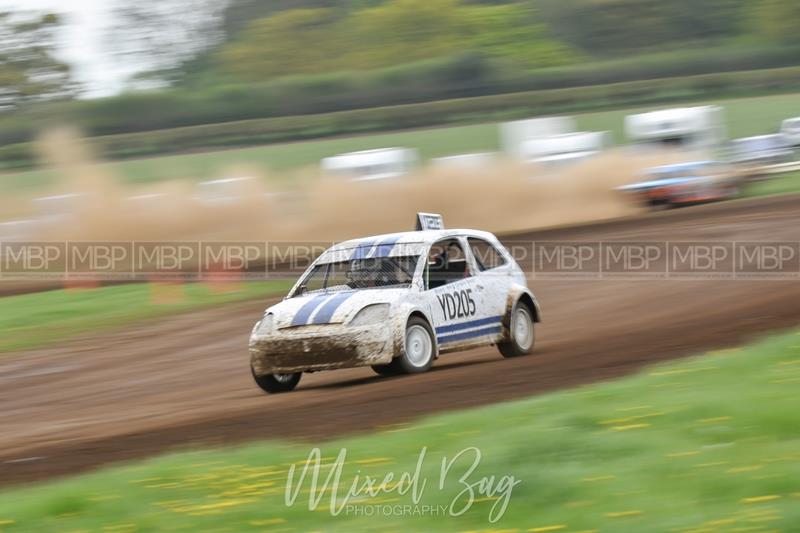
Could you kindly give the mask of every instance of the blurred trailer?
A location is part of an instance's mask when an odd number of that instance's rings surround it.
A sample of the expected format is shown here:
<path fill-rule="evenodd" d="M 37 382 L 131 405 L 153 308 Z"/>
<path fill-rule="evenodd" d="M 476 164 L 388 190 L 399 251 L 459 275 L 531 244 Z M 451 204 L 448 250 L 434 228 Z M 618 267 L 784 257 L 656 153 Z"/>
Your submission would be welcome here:
<path fill-rule="evenodd" d="M 769 167 L 786 163 L 793 159 L 794 151 L 783 134 L 771 134 L 735 139 L 730 144 L 730 162 L 735 165 L 748 177 L 761 177 Z"/>
<path fill-rule="evenodd" d="M 321 165 L 323 172 L 331 175 L 345 177 L 355 181 L 379 180 L 399 177 L 407 174 L 417 167 L 419 158 L 416 150 L 412 149 L 395 147 L 360 151 L 341 154 L 323 159 Z"/>
<path fill-rule="evenodd" d="M 573 117 L 545 117 L 514 121 L 501 124 L 500 129 L 500 141 L 502 150 L 510 156 L 520 159 L 526 159 L 525 144 L 531 140 L 573 133 L 577 129 Z"/>
<path fill-rule="evenodd" d="M 781 125 L 781 132 L 789 144 L 796 147 L 800 145 L 800 117 L 785 119 Z"/>
<path fill-rule="evenodd" d="M 718 106 L 702 106 L 687 108 L 675 108 L 630 115 L 625 118 L 625 132 L 628 140 L 631 144 L 657 146 L 668 146 L 692 149 L 713 149 L 722 145 L 726 137 L 726 132 L 723 107 Z"/>
<path fill-rule="evenodd" d="M 522 159 L 526 161 L 545 164 L 555 164 L 577 162 L 598 154 L 610 145 L 610 132 L 577 132 L 530 139 L 522 144 Z"/>

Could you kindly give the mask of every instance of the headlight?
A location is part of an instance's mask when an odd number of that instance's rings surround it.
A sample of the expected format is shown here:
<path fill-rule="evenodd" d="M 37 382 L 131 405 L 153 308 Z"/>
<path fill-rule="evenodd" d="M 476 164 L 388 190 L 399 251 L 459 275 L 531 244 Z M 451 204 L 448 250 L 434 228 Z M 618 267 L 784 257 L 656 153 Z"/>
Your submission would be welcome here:
<path fill-rule="evenodd" d="M 269 334 L 273 332 L 274 326 L 274 315 L 271 313 L 267 313 L 256 325 L 253 332 L 257 332 L 260 334 Z"/>
<path fill-rule="evenodd" d="M 389 316 L 389 310 L 390 306 L 386 303 L 374 304 L 366 306 L 359 311 L 349 324 L 352 326 L 360 326 L 377 323 L 387 320 Z"/>

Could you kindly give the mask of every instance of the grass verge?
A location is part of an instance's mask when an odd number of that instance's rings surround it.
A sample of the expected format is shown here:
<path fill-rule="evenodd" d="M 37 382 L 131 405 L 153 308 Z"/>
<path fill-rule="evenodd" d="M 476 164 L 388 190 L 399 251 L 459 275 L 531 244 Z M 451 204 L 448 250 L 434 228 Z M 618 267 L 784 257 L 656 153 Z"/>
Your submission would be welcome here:
<path fill-rule="evenodd" d="M 747 197 L 766 196 L 771 195 L 795 193 L 800 192 L 800 171 L 795 173 L 785 174 L 771 177 L 768 179 L 751 183 L 747 185 L 743 192 L 743 196 Z"/>
<path fill-rule="evenodd" d="M 97 288 L 76 288 L 12 296 L 0 298 L 0 352 L 36 347 L 66 339 L 82 333 L 99 331 L 141 320 L 194 310 L 236 301 L 285 293 L 291 286 L 291 282 L 281 281 L 204 284 L 200 283 L 182 284 L 141 283 Z"/>
<path fill-rule="evenodd" d="M 316 512 L 308 509 L 310 482 L 306 479 L 293 506 L 284 502 L 288 467 L 302 464 L 309 453 L 309 445 L 258 444 L 231 450 L 180 453 L 41 486 L 0 492 L 0 526 L 10 531 L 371 531 L 643 532 L 795 531 L 800 519 L 800 420 L 796 395 L 800 377 L 800 333 L 789 333 L 740 349 L 729 349 L 647 369 L 637 376 L 516 402 L 428 418 L 413 424 L 390 427 L 377 434 L 327 442 L 322 448 L 321 487 L 342 447 L 347 451 L 337 498 L 342 498 L 356 476 L 382 478 L 391 471 L 397 476 L 384 487 L 395 491 L 352 499 L 350 505 L 362 505 L 360 513 L 345 507 L 334 517 L 329 509 L 332 491 L 325 492 Z M 518 481 L 498 522 L 489 523 L 489 516 L 498 517 L 503 500 L 473 486 L 471 495 L 462 484 L 491 478 L 495 487 L 506 474 Z M 400 473 L 414 473 L 423 447 L 427 447 L 418 479 L 424 483 L 418 505 L 440 509 L 438 516 L 413 506 L 412 493 L 397 494 Z M 440 489 L 442 459 L 453 462 Z M 474 452 L 458 453 L 474 447 L 482 456 L 473 471 Z M 459 517 L 448 514 L 464 508 L 473 501 Z"/>

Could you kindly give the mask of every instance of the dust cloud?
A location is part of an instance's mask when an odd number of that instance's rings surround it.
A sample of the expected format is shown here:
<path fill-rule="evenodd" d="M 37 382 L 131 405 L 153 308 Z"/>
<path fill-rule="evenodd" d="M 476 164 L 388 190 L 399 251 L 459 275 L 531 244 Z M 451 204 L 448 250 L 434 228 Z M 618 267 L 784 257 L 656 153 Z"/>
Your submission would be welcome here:
<path fill-rule="evenodd" d="M 46 240 L 101 241 L 109 240 L 210 241 L 328 241 L 412 229 L 416 211 L 441 213 L 448 227 L 475 228 L 500 233 L 562 225 L 586 223 L 636 214 L 641 210 L 613 188 L 637 180 L 643 168 L 678 160 L 675 153 L 641 153 L 628 149 L 616 149 L 577 163 L 557 166 L 537 166 L 498 158 L 493 164 L 468 168 L 427 167 L 400 178 L 370 181 L 354 181 L 320 174 L 316 168 L 296 172 L 290 188 L 273 185 L 290 181 L 271 179 L 258 168 L 232 167 L 213 183 L 201 185 L 190 178 L 144 185 L 124 184 L 113 172 L 113 166 L 101 164 L 75 131 L 63 129 L 50 132 L 40 142 L 43 160 L 58 176 L 56 183 L 40 193 L 40 199 L 32 201 L 27 217 L 35 221 L 32 238 Z"/>

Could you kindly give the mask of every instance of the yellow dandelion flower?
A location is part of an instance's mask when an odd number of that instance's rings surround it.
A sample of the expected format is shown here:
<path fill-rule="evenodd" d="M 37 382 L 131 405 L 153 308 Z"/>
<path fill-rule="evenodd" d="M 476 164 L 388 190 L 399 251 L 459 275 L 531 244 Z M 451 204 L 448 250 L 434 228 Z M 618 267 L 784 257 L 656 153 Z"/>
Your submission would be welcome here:
<path fill-rule="evenodd" d="M 288 521 L 282 518 L 272 518 L 274 519 L 254 520 L 250 521 L 249 523 L 254 526 L 267 526 L 284 524 Z"/>
<path fill-rule="evenodd" d="M 706 366 L 708 367 L 685 368 L 675 369 L 660 371 L 650 372 L 649 376 L 665 376 L 683 374 L 699 372 L 719 369 L 715 366 Z"/>
<path fill-rule="evenodd" d="M 670 458 L 675 458 L 695 456 L 699 455 L 702 452 L 696 451 L 687 451 L 685 452 L 679 452 L 669 453 L 665 455 L 665 457 Z"/>
<path fill-rule="evenodd" d="M 578 507 L 584 507 L 594 505 L 596 502 L 592 500 L 577 500 L 579 501 L 574 501 L 565 503 L 564 506 L 567 507 L 571 508 Z"/>
<path fill-rule="evenodd" d="M 779 515 L 763 515 L 761 516 L 754 516 L 747 519 L 747 522 L 755 523 L 762 522 L 768 522 L 782 519 Z"/>
<path fill-rule="evenodd" d="M 740 503 L 748 504 L 763 503 L 761 502 L 773 501 L 778 499 L 781 497 L 778 495 L 766 495 L 754 497 L 744 498 L 740 500 Z"/>
<path fill-rule="evenodd" d="M 388 458 L 384 457 L 378 457 L 374 458 L 370 458 L 366 459 L 358 460 L 355 461 L 356 464 L 360 464 L 367 465 L 375 463 L 383 463 L 390 462 L 392 461 Z"/>
<path fill-rule="evenodd" d="M 649 405 L 642 405 L 640 406 L 626 407 L 622 408 L 618 408 L 617 411 L 623 412 L 630 411 L 641 410 L 650 409 L 653 407 Z"/>
<path fill-rule="evenodd" d="M 610 518 L 620 518 L 636 516 L 643 514 L 643 512 L 638 510 L 628 510 L 630 511 L 610 512 L 604 514 Z"/>
<path fill-rule="evenodd" d="M 728 518 L 722 519 L 711 520 L 704 523 L 704 525 L 712 526 L 716 526 L 731 525 L 738 521 L 734 518 Z"/>
<path fill-rule="evenodd" d="M 582 478 L 581 481 L 586 482 L 606 481 L 616 479 L 616 476 L 612 475 L 601 475 L 603 476 L 588 477 Z"/>
<path fill-rule="evenodd" d="M 750 465 L 748 466 L 736 467 L 726 470 L 726 473 L 734 474 L 739 473 L 754 471 L 763 468 L 763 465 Z"/>
<path fill-rule="evenodd" d="M 716 417 L 696 420 L 696 423 L 701 424 L 711 424 L 715 423 L 728 421 L 734 418 L 730 416 L 720 416 Z"/>
<path fill-rule="evenodd" d="M 698 468 L 702 468 L 718 466 L 723 466 L 730 463 L 728 462 L 730 461 L 718 461 L 714 462 L 699 463 L 694 467 Z"/>
<path fill-rule="evenodd" d="M 627 431 L 636 429 L 640 429 L 650 427 L 650 423 L 640 423 L 636 424 L 632 424 L 619 426 L 615 426 L 611 427 L 612 430 L 617 431 Z"/>

